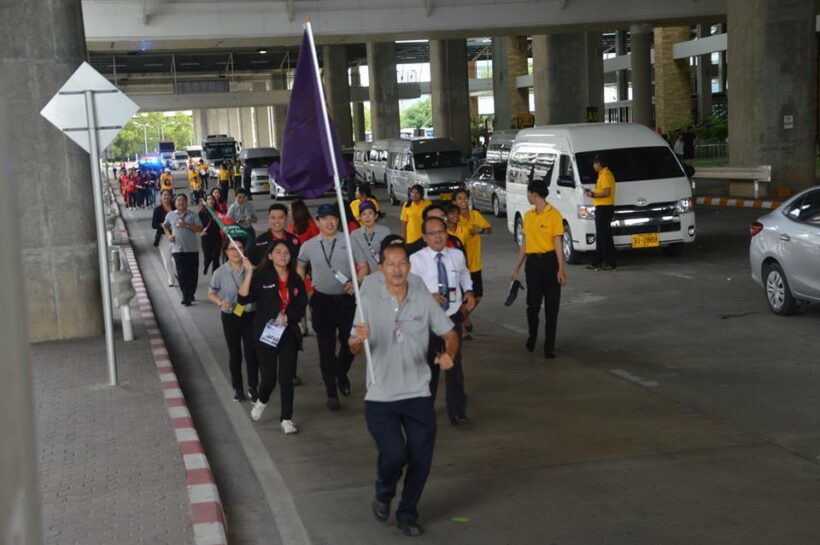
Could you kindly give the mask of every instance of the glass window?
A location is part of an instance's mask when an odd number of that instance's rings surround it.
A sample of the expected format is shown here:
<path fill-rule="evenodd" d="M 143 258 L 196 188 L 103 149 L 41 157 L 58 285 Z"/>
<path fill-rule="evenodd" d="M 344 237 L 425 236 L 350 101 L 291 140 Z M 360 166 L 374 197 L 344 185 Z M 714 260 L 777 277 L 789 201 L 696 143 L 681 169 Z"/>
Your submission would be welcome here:
<path fill-rule="evenodd" d="M 373 161 L 377 160 L 378 158 L 378 150 L 374 150 L 372 149 L 369 154 L 370 156 L 370 160 Z"/>
<path fill-rule="evenodd" d="M 820 189 L 809 193 L 799 200 L 794 203 L 787 213 L 789 217 L 795 220 L 813 224 L 820 225 Z"/>
<path fill-rule="evenodd" d="M 502 187 L 506 185 L 507 166 L 506 162 L 501 164 L 497 164 L 492 166 L 492 178 L 495 184 L 502 186 Z"/>
<path fill-rule="evenodd" d="M 435 151 L 431 152 L 415 153 L 413 157 L 417 170 L 440 168 L 456 167 L 463 166 L 464 162 L 461 152 L 457 151 Z"/>
<path fill-rule="evenodd" d="M 511 156 L 509 163 L 509 182 L 526 185 L 533 180 L 544 180 L 549 187 L 551 181 L 556 157 L 555 153 L 549 152 L 538 152 L 521 150 Z"/>
<path fill-rule="evenodd" d="M 270 156 L 269 157 L 265 157 L 249 158 L 245 160 L 245 165 L 250 168 L 267 168 L 278 159 L 274 157 Z"/>
<path fill-rule="evenodd" d="M 664 146 L 628 148 L 585 152 L 576 154 L 576 160 L 580 175 L 581 183 L 586 184 L 596 183 L 597 175 L 592 167 L 593 158 L 599 154 L 606 158 L 615 177 L 617 183 L 648 180 L 686 177 L 670 148 Z"/>

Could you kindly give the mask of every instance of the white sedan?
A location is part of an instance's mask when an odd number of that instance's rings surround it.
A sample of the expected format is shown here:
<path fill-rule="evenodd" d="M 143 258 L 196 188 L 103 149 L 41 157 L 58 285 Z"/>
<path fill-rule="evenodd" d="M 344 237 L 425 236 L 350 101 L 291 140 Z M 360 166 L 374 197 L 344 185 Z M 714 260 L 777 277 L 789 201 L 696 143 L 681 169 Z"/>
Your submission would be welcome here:
<path fill-rule="evenodd" d="M 775 210 L 763 216 L 751 224 L 750 262 L 752 278 L 763 287 L 770 310 L 776 314 L 784 316 L 794 314 L 801 303 L 820 302 L 820 186 L 816 186 L 799 193 L 785 202 Z"/>

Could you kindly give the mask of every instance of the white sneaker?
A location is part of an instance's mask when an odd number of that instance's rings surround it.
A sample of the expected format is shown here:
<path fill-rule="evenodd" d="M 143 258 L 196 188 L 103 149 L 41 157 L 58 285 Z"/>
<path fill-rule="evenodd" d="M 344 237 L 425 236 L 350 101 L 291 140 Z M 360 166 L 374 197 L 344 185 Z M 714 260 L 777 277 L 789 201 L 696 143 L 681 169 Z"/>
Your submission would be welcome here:
<path fill-rule="evenodd" d="M 259 401 L 256 401 L 253 405 L 251 412 L 251 417 L 253 421 L 259 421 L 266 407 L 266 404 Z"/>
<path fill-rule="evenodd" d="M 298 433 L 298 429 L 291 420 L 283 420 L 280 422 L 280 426 L 285 435 Z"/>

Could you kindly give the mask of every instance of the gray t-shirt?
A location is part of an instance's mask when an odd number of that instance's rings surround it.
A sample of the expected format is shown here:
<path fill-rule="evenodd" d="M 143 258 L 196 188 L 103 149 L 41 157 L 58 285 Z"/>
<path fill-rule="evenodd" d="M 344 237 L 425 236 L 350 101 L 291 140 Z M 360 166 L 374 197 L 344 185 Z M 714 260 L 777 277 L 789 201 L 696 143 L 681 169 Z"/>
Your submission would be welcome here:
<path fill-rule="evenodd" d="M 312 283 L 316 290 L 322 293 L 332 295 L 339 295 L 345 293 L 343 285 L 335 276 L 335 271 L 341 272 L 348 280 L 353 280 L 347 256 L 347 247 L 343 233 L 338 233 L 334 239 L 328 240 L 321 235 L 316 236 L 303 244 L 299 252 L 298 260 L 300 264 L 305 265 L 310 264 Z M 356 244 L 352 244 L 352 251 L 355 264 L 360 265 L 368 262 L 364 252 Z"/>
<path fill-rule="evenodd" d="M 382 225 L 375 224 L 373 234 L 368 234 L 364 227 L 357 229 L 350 234 L 354 247 L 358 247 L 366 257 L 371 271 L 377 271 L 379 263 L 378 260 L 381 243 L 391 232 L 388 228 Z"/>
<path fill-rule="evenodd" d="M 360 291 L 365 320 L 370 330 L 369 340 L 372 360 L 372 372 L 368 369 L 366 401 L 390 402 L 405 399 L 430 396 L 431 371 L 427 363 L 427 353 L 430 331 L 440 336 L 453 329 L 453 323 L 435 301 L 422 282 L 411 274 L 408 283 L 408 294 L 401 307 L 393 296 L 386 290 L 383 274 L 371 274 L 364 280 Z"/>
<path fill-rule="evenodd" d="M 227 216 L 233 219 L 237 222 L 253 221 L 257 220 L 255 209 L 253 204 L 246 201 L 243 205 L 236 202 L 232 203 L 228 209 Z"/>
<path fill-rule="evenodd" d="M 171 243 L 171 253 L 182 253 L 199 252 L 198 235 L 190 229 L 176 225 L 179 220 L 191 225 L 203 226 L 197 214 L 189 209 L 183 214 L 176 210 L 172 211 L 167 214 L 163 225 L 169 228 L 175 238 L 175 242 Z"/>
<path fill-rule="evenodd" d="M 244 268 L 240 267 L 239 271 L 235 271 L 229 263 L 225 263 L 213 272 L 210 284 L 210 290 L 216 293 L 219 298 L 231 301 L 233 305 L 229 310 L 221 309 L 224 314 L 232 314 L 238 298 L 238 291 L 244 280 L 245 274 Z M 245 305 L 244 312 L 251 312 L 255 311 L 255 303 L 250 303 Z"/>

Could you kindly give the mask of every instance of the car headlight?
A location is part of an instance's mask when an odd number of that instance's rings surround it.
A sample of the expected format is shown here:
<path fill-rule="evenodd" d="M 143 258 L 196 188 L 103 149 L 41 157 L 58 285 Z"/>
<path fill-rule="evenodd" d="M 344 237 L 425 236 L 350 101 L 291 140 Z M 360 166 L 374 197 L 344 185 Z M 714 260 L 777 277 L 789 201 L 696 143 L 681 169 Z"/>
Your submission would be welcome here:
<path fill-rule="evenodd" d="M 590 220 L 594 219 L 595 215 L 595 207 L 586 205 L 579 205 L 577 213 L 579 219 L 583 219 Z"/>
<path fill-rule="evenodd" d="M 676 204 L 676 210 L 678 214 L 689 212 L 693 209 L 693 198 L 683 199 L 679 200 Z"/>

